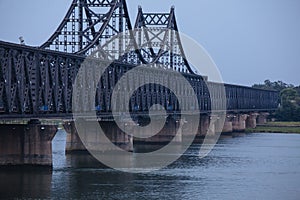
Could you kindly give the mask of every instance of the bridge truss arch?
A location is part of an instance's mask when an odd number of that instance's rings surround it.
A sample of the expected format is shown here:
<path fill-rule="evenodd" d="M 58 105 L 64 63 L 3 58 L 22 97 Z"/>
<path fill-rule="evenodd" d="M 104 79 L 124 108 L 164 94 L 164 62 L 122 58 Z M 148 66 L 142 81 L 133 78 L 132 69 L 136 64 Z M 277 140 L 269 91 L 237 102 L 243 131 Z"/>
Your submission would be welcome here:
<path fill-rule="evenodd" d="M 73 1 L 65 17 L 54 33 L 40 48 L 82 55 L 90 55 L 92 51 L 96 50 L 100 51 L 102 46 L 106 46 L 101 55 L 104 59 L 117 54 L 119 55 L 119 61 L 136 65 L 141 64 L 158 64 L 163 65 L 172 70 L 181 72 L 195 74 L 186 59 L 179 35 L 175 14 L 175 9 L 173 6 L 169 13 L 144 13 L 141 7 L 139 7 L 135 25 L 133 28 L 130 20 L 127 5 L 125 0 L 73 0 Z M 131 35 L 117 42 L 111 39 L 115 36 L 120 36 L 123 32 L 126 36 Z M 127 55 L 123 55 L 129 48 L 138 49 Z"/>
<path fill-rule="evenodd" d="M 86 55 L 93 51 L 96 47 L 105 43 L 113 36 L 125 31 L 132 29 L 127 7 L 125 0 L 73 0 L 73 1 L 65 17 L 54 33 L 45 43 L 40 46 L 41 49 L 47 49 L 82 55 Z M 117 50 L 117 43 L 112 47 L 111 51 Z"/>

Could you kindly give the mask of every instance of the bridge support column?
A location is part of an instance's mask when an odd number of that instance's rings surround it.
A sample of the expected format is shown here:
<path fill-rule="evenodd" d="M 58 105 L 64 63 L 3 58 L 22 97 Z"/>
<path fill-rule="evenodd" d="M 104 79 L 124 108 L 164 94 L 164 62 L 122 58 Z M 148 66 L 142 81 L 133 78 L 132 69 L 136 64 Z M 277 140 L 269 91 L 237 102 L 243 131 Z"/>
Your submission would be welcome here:
<path fill-rule="evenodd" d="M 81 140 L 76 129 L 75 124 L 73 121 L 71 122 L 65 122 L 63 126 L 67 134 L 66 141 L 66 143 L 65 152 L 68 153 L 79 151 L 86 151 L 86 149 Z"/>
<path fill-rule="evenodd" d="M 258 124 L 266 124 L 267 122 L 267 118 L 269 114 L 270 113 L 264 112 L 266 113 L 259 113 L 257 121 Z"/>
<path fill-rule="evenodd" d="M 200 123 L 199 130 L 197 136 L 200 137 L 205 137 L 208 132 L 209 132 L 210 116 L 208 115 L 201 115 L 200 118 Z"/>
<path fill-rule="evenodd" d="M 221 128 L 219 127 L 221 126 L 218 122 L 218 120 L 221 118 L 217 115 L 211 115 L 210 118 L 208 126 L 209 126 L 208 129 L 207 135 L 210 136 L 215 136 L 215 135 L 218 130 L 219 132 Z"/>
<path fill-rule="evenodd" d="M 223 125 L 221 125 L 219 121 L 220 117 L 221 116 L 215 115 L 201 115 L 200 118 L 200 123 L 199 130 L 197 136 L 200 137 L 205 137 L 206 135 L 211 136 L 215 136 L 216 131 L 217 132 L 220 132 L 222 129 Z"/>
<path fill-rule="evenodd" d="M 219 115 L 218 114 L 217 121 L 215 123 L 215 131 L 218 133 L 232 133 L 233 130 L 232 125 L 232 120 L 233 116 L 231 115 L 227 115 L 226 113 L 225 117 L 223 113 Z M 222 118 L 222 122 L 221 120 Z M 224 122 L 223 120 L 224 118 Z M 225 123 L 222 123 L 223 122 Z"/>
<path fill-rule="evenodd" d="M 27 125 L 21 124 L 6 124 L 0 125 L 0 166 L 17 165 L 50 166 L 52 166 L 52 141 L 57 131 L 57 125 L 41 125 L 40 121 L 36 120 L 30 120 Z"/>
<path fill-rule="evenodd" d="M 175 133 L 176 135 L 174 137 L 174 141 L 180 143 L 182 142 L 183 134 L 184 134 L 183 130 L 184 130 L 182 125 L 180 128 L 180 124 L 183 124 L 183 126 L 185 122 L 186 123 L 185 119 L 181 119 L 177 121 L 174 122 L 176 123 L 175 128 Z M 177 129 L 177 133 L 176 131 Z"/>
<path fill-rule="evenodd" d="M 234 132 L 233 131 L 233 123 L 232 123 L 234 116 L 232 115 L 227 115 L 225 119 L 224 125 L 222 131 L 222 133 L 226 134 Z"/>
<path fill-rule="evenodd" d="M 191 116 L 185 116 L 185 119 L 182 119 L 181 123 L 183 123 L 182 132 L 182 139 L 184 143 L 187 139 L 189 142 L 190 140 L 194 140 L 194 142 L 196 142 L 195 133 L 198 134 L 198 130 L 200 129 L 199 124 L 199 116 L 193 115 L 189 115 Z M 180 123 L 179 121 L 178 123 Z"/>
<path fill-rule="evenodd" d="M 256 124 L 257 116 L 260 114 L 256 113 L 250 113 L 248 116 L 247 120 L 246 121 L 246 128 L 256 128 L 257 122 Z"/>
<path fill-rule="evenodd" d="M 83 121 L 77 123 L 84 123 L 84 125 L 80 131 L 82 139 L 80 138 L 74 122 L 67 122 L 63 125 L 67 133 L 66 149 L 66 153 L 72 153 L 82 151 L 87 151 L 85 144 L 89 147 L 89 149 L 97 151 L 98 145 L 102 145 L 101 148 L 102 151 L 110 151 L 109 147 L 105 144 L 101 138 L 103 136 L 98 133 L 94 126 L 95 122 Z M 133 151 L 133 141 L 132 136 L 122 132 L 118 127 L 115 122 L 109 121 L 102 121 L 98 122 L 106 136 L 110 141 L 119 147 L 127 151 Z M 130 126 L 128 126 L 124 123 L 125 128 L 130 132 Z"/>
<path fill-rule="evenodd" d="M 233 132 L 244 132 L 246 128 L 246 123 L 247 115 L 245 114 L 240 114 L 236 115 L 233 119 L 232 125 L 233 127 Z"/>
<path fill-rule="evenodd" d="M 168 143 L 173 140 L 176 142 L 181 143 L 182 141 L 182 129 L 183 128 L 179 129 L 180 125 L 180 123 L 184 123 L 184 121 L 180 121 L 175 119 L 172 117 L 168 117 L 166 121 L 165 125 L 161 131 L 155 135 L 151 137 L 147 138 L 134 138 L 134 143 L 139 144 L 156 144 L 154 145 L 164 144 Z M 161 121 L 161 119 L 157 118 L 159 119 L 154 119 L 151 123 L 155 123 L 156 120 L 159 121 Z M 149 131 L 149 135 L 153 135 L 153 134 L 152 130 L 147 130 Z"/>
<path fill-rule="evenodd" d="M 101 121 L 100 124 L 101 127 L 104 132 L 111 142 L 115 144 L 117 146 L 123 149 L 123 150 L 132 152 L 133 150 L 133 139 L 132 135 L 124 133 L 118 126 L 115 122 L 111 121 Z M 125 123 L 127 122 L 123 122 L 123 127 L 126 132 L 129 133 L 133 131 L 133 126 L 135 126 L 136 125 Z M 112 149 L 107 148 L 106 150 L 110 151 Z M 101 138 L 100 140 L 98 139 L 101 143 Z"/>

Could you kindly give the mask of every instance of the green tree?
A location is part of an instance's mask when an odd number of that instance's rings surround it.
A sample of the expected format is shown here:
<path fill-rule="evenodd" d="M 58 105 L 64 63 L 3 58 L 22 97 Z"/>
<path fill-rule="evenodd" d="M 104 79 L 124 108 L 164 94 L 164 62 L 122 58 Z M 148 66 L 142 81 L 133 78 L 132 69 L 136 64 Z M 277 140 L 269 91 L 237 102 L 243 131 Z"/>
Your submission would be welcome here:
<path fill-rule="evenodd" d="M 281 103 L 280 109 L 276 112 L 276 118 L 281 121 L 299 121 L 300 119 L 300 107 L 297 101 L 299 100 L 299 95 L 297 91 L 295 89 L 291 88 L 285 88 L 287 89 L 283 89 L 280 93 Z"/>
<path fill-rule="evenodd" d="M 285 83 L 281 81 L 275 81 L 273 82 L 269 80 L 265 80 L 263 84 L 254 84 L 252 87 L 256 88 L 274 90 L 280 91 L 280 107 L 276 112 L 274 117 L 278 120 L 283 121 L 300 121 L 300 85 L 297 87 L 293 86 L 295 85 Z"/>
<path fill-rule="evenodd" d="M 291 88 L 285 88 L 287 89 L 283 89 L 280 93 L 280 96 L 282 101 L 295 101 L 298 96 L 299 96 L 297 91 L 295 89 Z"/>
<path fill-rule="evenodd" d="M 280 91 L 287 88 L 293 88 L 294 86 L 295 85 L 285 83 L 281 81 L 276 81 L 272 82 L 269 80 L 265 80 L 263 84 L 255 84 L 251 87 L 262 89 L 268 89 Z"/>

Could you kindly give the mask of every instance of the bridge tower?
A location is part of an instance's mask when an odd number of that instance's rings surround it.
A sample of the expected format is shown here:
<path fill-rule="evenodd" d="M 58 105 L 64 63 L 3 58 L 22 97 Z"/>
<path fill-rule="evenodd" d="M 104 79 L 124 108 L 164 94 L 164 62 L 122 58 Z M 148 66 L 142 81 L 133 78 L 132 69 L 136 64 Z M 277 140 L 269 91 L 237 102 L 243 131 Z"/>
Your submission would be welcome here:
<path fill-rule="evenodd" d="M 194 72 L 187 61 L 181 42 L 178 30 L 175 14 L 175 6 L 172 7 L 169 13 L 144 13 L 141 5 L 138 9 L 138 12 L 134 28 L 138 31 L 138 36 L 135 36 L 137 43 L 138 48 L 138 52 L 140 56 L 140 61 L 144 64 L 160 64 L 170 69 L 181 72 L 194 74 Z"/>
<path fill-rule="evenodd" d="M 98 46 L 106 43 L 109 39 L 118 34 L 132 29 L 131 23 L 129 18 L 127 6 L 125 0 L 73 0 L 73 1 L 65 17 L 54 33 L 45 43 L 40 46 L 41 49 L 48 49 L 82 55 L 87 55 Z M 118 50 L 120 44 L 113 44 L 110 50 L 113 51 Z"/>

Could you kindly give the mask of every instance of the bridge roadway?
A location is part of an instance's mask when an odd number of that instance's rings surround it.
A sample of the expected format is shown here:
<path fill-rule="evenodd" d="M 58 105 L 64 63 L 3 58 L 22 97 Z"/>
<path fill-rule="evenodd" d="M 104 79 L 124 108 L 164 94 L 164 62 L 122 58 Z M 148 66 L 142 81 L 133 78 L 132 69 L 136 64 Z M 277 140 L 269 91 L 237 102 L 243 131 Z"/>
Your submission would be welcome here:
<path fill-rule="evenodd" d="M 163 36 L 171 41 L 156 38 L 158 34 L 153 34 L 152 39 L 147 32 L 140 41 L 153 42 L 153 45 L 160 42 L 173 48 L 172 52 L 166 53 L 160 50 L 156 51 L 152 48 L 136 51 L 133 63 L 118 61 L 111 63 L 103 74 L 100 80 L 92 81 L 92 77 L 98 73 L 95 69 L 88 71 L 82 78 L 84 87 L 96 89 L 94 110 L 100 125 L 113 143 L 127 151 L 133 151 L 135 143 L 164 144 L 174 140 L 180 143 L 193 127 L 197 127 L 197 137 L 212 136 L 217 132 L 224 132 L 243 131 L 247 127 L 255 127 L 257 122 L 264 123 L 268 114 L 278 108 L 279 93 L 275 91 L 257 89 L 243 86 L 210 82 L 203 77 L 194 73 L 185 58 L 178 35 L 171 32 L 171 36 Z M 72 107 L 73 85 L 81 65 L 90 51 L 103 40 L 108 39 L 119 32 L 132 29 L 125 0 L 74 0 L 64 20 L 49 40 L 40 47 L 33 47 L 0 41 L 0 119 L 2 123 L 0 127 L 0 165 L 52 165 L 52 140 L 57 131 L 57 125 L 43 124 L 38 120 L 45 120 L 54 119 L 63 121 L 63 125 L 67 133 L 67 142 L 66 151 L 71 152 L 85 149 L 75 127 L 72 111 L 82 111 Z M 132 118 L 136 124 L 144 125 L 149 123 L 149 108 L 156 104 L 162 105 L 168 114 L 164 128 L 153 137 L 145 139 L 135 138 L 120 129 L 112 117 L 112 110 L 118 110 L 119 118 L 123 119 L 123 125 L 130 129 L 131 124 L 126 121 Z M 134 28 L 151 27 L 154 31 L 166 29 L 178 30 L 173 7 L 169 13 L 144 13 L 140 7 Z M 136 67 L 139 63 L 161 63 L 166 69 L 152 67 L 141 69 L 122 85 L 116 96 L 118 101 L 111 103 L 111 96 L 116 85 L 123 75 Z M 160 81 L 175 87 L 177 91 L 176 95 L 168 88 L 160 84 L 149 83 L 134 89 L 145 80 Z M 89 101 L 88 96 L 83 93 L 76 93 L 73 101 L 79 104 Z M 94 7 L 109 8 L 105 15 L 94 15 L 97 10 L 91 11 Z M 220 122 L 218 114 L 212 113 L 212 109 L 225 116 L 225 123 Z M 182 75 L 192 88 L 191 90 L 179 80 Z M 195 125 L 190 125 L 196 115 L 201 118 Z M 92 135 L 93 130 L 87 128 L 84 132 L 85 136 Z M 13 123 L 15 120 L 28 121 L 28 124 Z M 129 106 L 123 103 L 125 98 L 130 98 Z M 161 121 L 162 116 L 155 116 L 153 120 Z M 223 85 L 225 89 L 225 97 L 221 96 Z M 184 113 L 190 114 L 187 118 L 181 119 Z M 184 104 L 180 105 L 178 99 L 183 99 Z M 191 98 L 194 92 L 198 99 Z M 85 124 L 92 123 L 86 119 Z M 108 64 L 103 60 L 100 64 Z M 132 97 L 127 96 L 131 91 Z M 176 134 L 180 128 L 180 134 Z M 226 102 L 225 111 L 223 106 Z M 194 108 L 200 107 L 198 111 Z"/>

